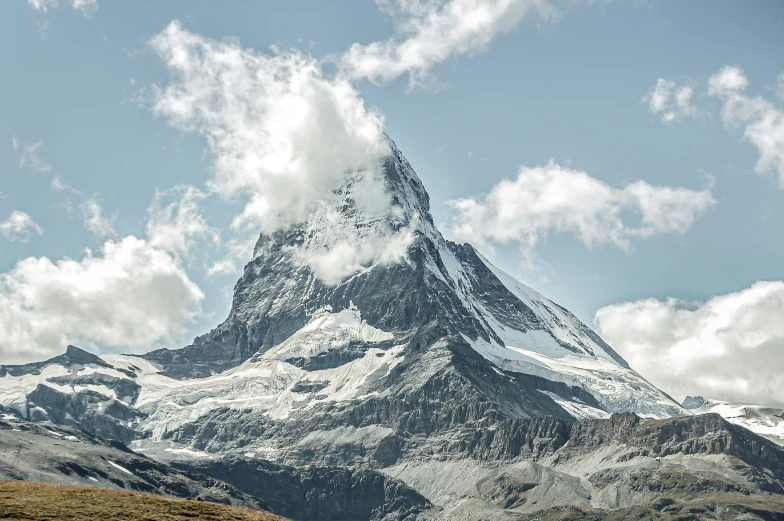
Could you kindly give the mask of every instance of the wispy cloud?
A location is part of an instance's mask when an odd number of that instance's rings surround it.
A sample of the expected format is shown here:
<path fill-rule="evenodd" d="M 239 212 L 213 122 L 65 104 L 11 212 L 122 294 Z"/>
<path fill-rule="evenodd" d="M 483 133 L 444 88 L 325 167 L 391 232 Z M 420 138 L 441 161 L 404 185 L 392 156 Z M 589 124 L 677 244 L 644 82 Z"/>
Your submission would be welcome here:
<path fill-rule="evenodd" d="M 0 222 L 0 235 L 14 242 L 27 242 L 32 235 L 41 235 L 45 232 L 27 213 L 15 210 L 11 212 L 10 216 L 4 221 Z"/>
<path fill-rule="evenodd" d="M 70 0 L 69 4 L 73 9 L 81 12 L 84 16 L 88 16 L 94 13 L 98 8 L 98 0 Z M 59 0 L 27 0 L 28 5 L 35 10 L 42 13 L 58 8 L 60 4 Z"/>
<path fill-rule="evenodd" d="M 116 236 L 116 232 L 114 228 L 114 223 L 116 216 L 109 217 L 105 215 L 99 196 L 96 195 L 85 200 L 79 205 L 84 221 L 85 228 L 98 238 L 112 237 Z"/>
<path fill-rule="evenodd" d="M 91 16 L 98 8 L 98 0 L 72 0 L 71 4 L 72 8 L 76 10 L 81 12 L 85 16 Z"/>
<path fill-rule="evenodd" d="M 146 232 L 152 245 L 160 249 L 180 255 L 185 255 L 192 250 L 196 243 L 206 239 L 216 244 L 220 242 L 220 234 L 217 229 L 209 225 L 201 210 L 200 204 L 208 195 L 191 185 L 179 185 L 171 189 L 163 191 L 156 190 L 153 200 L 147 211 L 147 219 Z"/>
<path fill-rule="evenodd" d="M 37 11 L 45 13 L 49 10 L 57 8 L 59 4 L 58 0 L 27 0 L 28 5 Z"/>
<path fill-rule="evenodd" d="M 40 173 L 49 172 L 53 167 L 40 158 L 39 152 L 43 145 L 43 141 L 39 139 L 39 140 L 32 144 L 23 146 L 21 156 L 19 160 L 18 166 L 23 169 L 28 169 Z M 19 147 L 18 140 L 14 142 L 16 151 Z"/>
<path fill-rule="evenodd" d="M 678 85 L 673 81 L 660 78 L 654 87 L 642 98 L 642 102 L 647 104 L 650 112 L 661 117 L 662 123 L 671 123 L 682 119 L 686 117 L 695 117 L 697 113 L 696 109 L 691 102 L 693 94 L 693 88 L 687 85 Z"/>
<path fill-rule="evenodd" d="M 339 65 L 344 74 L 356 78 L 367 78 L 376 83 L 385 83 L 405 74 L 409 74 L 409 88 L 432 86 L 434 82 L 429 71 L 433 66 L 446 60 L 452 56 L 477 53 L 485 49 L 498 36 L 511 30 L 527 15 L 532 14 L 547 18 L 554 16 L 557 11 L 554 2 L 542 0 L 376 0 L 379 7 L 391 17 L 395 24 L 396 32 L 391 38 L 365 45 L 356 43 L 339 59 Z"/>
<path fill-rule="evenodd" d="M 774 172 L 778 174 L 780 188 L 784 188 L 784 111 L 772 102 L 760 96 L 752 97 L 744 94 L 749 83 L 742 69 L 734 66 L 726 66 L 710 78 L 708 84 L 709 94 L 723 100 L 722 120 L 728 129 L 742 128 L 744 138 L 755 146 L 760 154 L 755 170 L 760 173 Z M 784 75 L 779 77 L 778 92 L 784 91 Z"/>

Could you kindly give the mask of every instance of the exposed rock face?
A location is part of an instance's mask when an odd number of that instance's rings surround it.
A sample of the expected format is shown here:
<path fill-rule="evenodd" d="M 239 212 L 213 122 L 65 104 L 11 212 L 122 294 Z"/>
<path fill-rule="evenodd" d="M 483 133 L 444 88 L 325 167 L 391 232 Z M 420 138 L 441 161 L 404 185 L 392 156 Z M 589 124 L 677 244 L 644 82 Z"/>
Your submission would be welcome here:
<path fill-rule="evenodd" d="M 269 503 L 274 512 L 295 519 L 502 519 L 560 507 L 613 509 L 648 504 L 664 494 L 693 494 L 724 491 L 752 494 L 782 491 L 782 452 L 778 447 L 713 415 L 694 417 L 636 373 L 606 343 L 568 311 L 500 271 L 470 245 L 447 242 L 433 224 L 426 191 L 404 157 L 390 141 L 391 153 L 382 166 L 392 203 L 385 216 L 369 218 L 353 204 L 354 178 L 335 194 L 341 200 L 329 215 L 318 208 L 302 226 L 259 238 L 254 255 L 236 286 L 230 316 L 219 326 L 184 349 L 155 351 L 143 356 L 105 355 L 98 357 L 72 347 L 63 355 L 42 363 L 2 368 L 0 376 L 0 408 L 25 420 L 73 425 L 105 438 L 120 441 L 150 457 L 211 474 Z M 300 258 L 332 246 L 335 224 L 363 236 L 379 228 L 413 233 L 404 261 L 369 265 L 336 285 L 325 284 Z"/>

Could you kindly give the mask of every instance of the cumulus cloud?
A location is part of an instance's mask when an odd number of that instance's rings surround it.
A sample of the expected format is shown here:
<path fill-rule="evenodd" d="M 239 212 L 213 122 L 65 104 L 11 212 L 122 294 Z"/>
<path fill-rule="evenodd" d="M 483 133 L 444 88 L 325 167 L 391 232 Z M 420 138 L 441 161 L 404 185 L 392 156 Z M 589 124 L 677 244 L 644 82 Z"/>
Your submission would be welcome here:
<path fill-rule="evenodd" d="M 547 0 L 377 0 L 377 4 L 392 17 L 396 26 L 396 35 L 385 41 L 379 41 L 364 45 L 356 43 L 338 60 L 342 73 L 354 78 L 367 78 L 377 84 L 390 81 L 404 74 L 409 74 L 409 87 L 415 87 L 427 84 L 429 80 L 429 70 L 436 64 L 444 61 L 454 55 L 469 54 L 482 51 L 500 34 L 510 31 L 528 14 L 533 12 L 546 17 L 555 14 L 555 7 Z"/>
<path fill-rule="evenodd" d="M 517 243 L 531 268 L 536 264 L 535 248 L 552 233 L 571 233 L 588 247 L 606 242 L 625 250 L 630 250 L 632 239 L 642 239 L 665 233 L 686 233 L 699 216 L 715 203 L 710 187 L 700 191 L 677 187 L 655 187 L 640 179 L 622 188 L 612 187 L 583 171 L 562 167 L 551 160 L 547 165 L 536 167 L 521 167 L 515 180 L 505 179 L 494 186 L 487 194 L 447 202 L 455 211 L 449 234 L 454 240 L 470 242 L 479 248 L 492 252 L 496 244 Z M 630 222 L 629 215 L 635 215 L 637 222 Z"/>
<path fill-rule="evenodd" d="M 599 334 L 629 362 L 631 366 L 656 385 L 680 399 L 690 394 L 738 403 L 784 406 L 784 373 L 780 370 L 784 353 L 784 281 L 767 281 L 757 283 L 743 290 L 713 297 L 703 302 L 688 302 L 673 298 L 662 301 L 653 298 L 611 305 L 597 311 L 595 319 Z"/>
<path fill-rule="evenodd" d="M 105 215 L 99 197 L 96 195 L 82 202 L 79 207 L 83 216 L 85 228 L 97 237 L 101 238 L 115 236 L 114 223 L 116 216 L 109 217 Z M 63 186 L 60 178 L 56 176 L 52 182 L 52 189 L 56 191 L 61 191 Z"/>
<path fill-rule="evenodd" d="M 754 168 L 759 173 L 774 172 L 778 174 L 780 188 L 784 188 L 784 111 L 774 103 L 760 96 L 751 97 L 744 93 L 749 83 L 742 70 L 733 66 L 726 66 L 710 78 L 708 84 L 709 94 L 719 98 L 723 101 L 722 118 L 725 125 L 728 129 L 742 128 L 744 138 L 755 146 L 759 153 L 759 159 Z M 784 80 L 780 80 L 778 89 L 783 89 Z"/>
<path fill-rule="evenodd" d="M 27 242 L 33 234 L 42 235 L 44 230 L 33 220 L 29 214 L 19 211 L 13 211 L 5 221 L 0 222 L 0 235 L 14 242 Z"/>
<path fill-rule="evenodd" d="M 150 44 L 171 72 L 171 82 L 163 88 L 154 88 L 153 111 L 177 128 L 205 136 L 214 155 L 214 176 L 208 184 L 209 189 L 229 201 L 245 200 L 244 208 L 231 224 L 236 233 L 248 229 L 271 233 L 304 222 L 318 207 L 339 203 L 338 189 L 354 178 L 361 179 L 362 190 L 355 190 L 353 203 L 363 214 L 381 214 L 391 206 L 380 171 L 380 161 L 391 150 L 383 133 L 383 117 L 376 111 L 367 107 L 350 81 L 342 76 L 325 74 L 319 61 L 296 50 L 283 51 L 274 48 L 270 55 L 244 48 L 235 40 L 216 41 L 188 31 L 175 21 L 151 40 Z M 234 264 L 228 261 L 212 267 L 214 274 L 221 273 Z M 379 259 L 356 253 L 369 263 Z M 334 233 L 351 234 L 357 230 L 348 228 Z M 359 245 L 355 239 L 344 244 Z"/>
<path fill-rule="evenodd" d="M 691 101 L 693 90 L 689 85 L 678 85 L 673 81 L 660 78 L 654 87 L 642 98 L 642 102 L 648 104 L 648 108 L 651 113 L 660 115 L 662 123 L 670 123 L 690 116 L 692 117 L 696 115 L 696 109 L 692 106 Z"/>
<path fill-rule="evenodd" d="M 143 351 L 158 347 L 174 347 L 182 339 L 187 327 L 199 313 L 204 294 L 189 278 L 176 256 L 155 247 L 149 241 L 130 236 L 117 241 L 108 240 L 102 247 L 99 256 L 87 249 L 83 258 L 53 261 L 46 257 L 22 259 L 12 270 L 0 275 L 0 324 L 0 351 L 4 363 L 22 363 L 42 359 L 60 353 L 68 343 L 95 349 L 113 347 Z"/>
<path fill-rule="evenodd" d="M 726 66 L 709 78 L 708 86 L 710 95 L 719 95 L 743 91 L 748 85 L 748 81 L 743 72 L 739 67 L 730 66 Z"/>
<path fill-rule="evenodd" d="M 43 141 L 40 139 L 33 144 L 22 147 L 22 153 L 18 165 L 21 169 L 28 169 L 38 173 L 43 173 L 51 170 L 52 166 L 48 164 L 39 157 L 39 152 L 43 145 Z M 18 148 L 18 142 L 14 142 L 14 147 L 16 151 Z"/>
<path fill-rule="evenodd" d="M 27 362 L 58 354 L 70 343 L 98 351 L 113 348 L 142 352 L 161 347 L 179 347 L 189 326 L 201 313 L 202 291 L 189 277 L 183 265 L 193 249 L 203 244 L 202 237 L 219 241 L 218 232 L 208 225 L 201 213 L 200 204 L 206 195 L 192 186 L 183 185 L 156 192 L 147 211 L 146 239 L 130 236 L 105 241 L 97 254 L 88 248 L 81 259 L 66 258 L 54 261 L 46 257 L 30 257 L 19 261 L 13 269 L 0 275 L 0 324 L 7 326 L 0 329 L 0 357 L 3 363 Z M 86 199 L 83 193 L 65 184 L 59 176 L 54 176 L 51 189 L 75 195 L 81 199 L 79 207 L 85 219 L 85 227 L 99 237 L 114 237 L 113 219 L 106 218 L 97 195 Z M 0 233 L 43 233 L 26 214 L 15 212 L 7 223 L 0 223 Z"/>

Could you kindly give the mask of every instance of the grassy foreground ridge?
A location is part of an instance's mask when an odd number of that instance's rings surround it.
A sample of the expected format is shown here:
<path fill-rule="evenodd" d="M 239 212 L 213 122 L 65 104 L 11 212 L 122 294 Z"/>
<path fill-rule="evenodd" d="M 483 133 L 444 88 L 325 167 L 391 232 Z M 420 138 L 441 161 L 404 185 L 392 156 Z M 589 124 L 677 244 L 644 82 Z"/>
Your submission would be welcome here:
<path fill-rule="evenodd" d="M 214 503 L 150 494 L 96 488 L 67 486 L 19 481 L 0 481 L 0 519 L 47 521 L 91 521 L 107 519 L 118 520 L 173 521 L 197 519 L 219 521 L 285 521 L 285 519 L 268 513 Z"/>

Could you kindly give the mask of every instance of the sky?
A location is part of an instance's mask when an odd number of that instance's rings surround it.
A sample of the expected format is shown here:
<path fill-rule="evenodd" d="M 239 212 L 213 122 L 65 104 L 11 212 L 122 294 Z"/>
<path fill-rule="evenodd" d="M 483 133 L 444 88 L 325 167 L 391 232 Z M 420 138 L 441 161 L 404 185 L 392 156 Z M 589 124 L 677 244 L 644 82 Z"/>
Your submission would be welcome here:
<path fill-rule="evenodd" d="M 784 404 L 784 37 L 784 5 L 776 2 L 616 0 L 345 0 L 340 6 L 316 0 L 207 2 L 112 2 L 97 0 L 19 0 L 0 3 L 0 363 L 24 363 L 57 354 L 70 342 L 100 353 L 183 346 L 227 317 L 233 287 L 259 233 L 287 228 L 324 203 L 346 170 L 364 172 L 366 207 L 386 203 L 372 167 L 384 153 L 383 131 L 397 143 L 428 189 L 435 221 L 448 239 L 471 242 L 501 268 L 563 306 L 593 327 L 644 376 L 679 400 L 689 393 L 741 403 Z M 338 281 L 357 266 L 399 260 L 409 237 L 389 232 L 375 237 L 372 249 L 347 235 L 340 240 L 342 263 L 327 254 L 311 265 L 327 281 Z"/>

